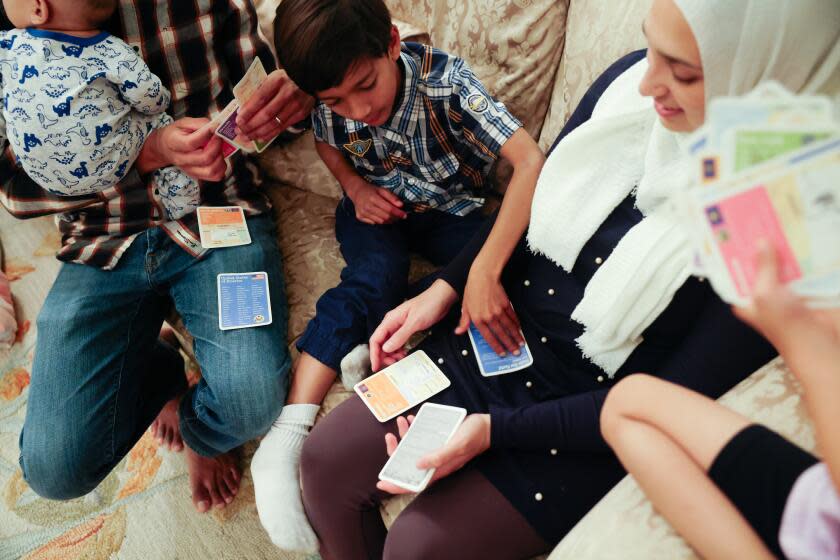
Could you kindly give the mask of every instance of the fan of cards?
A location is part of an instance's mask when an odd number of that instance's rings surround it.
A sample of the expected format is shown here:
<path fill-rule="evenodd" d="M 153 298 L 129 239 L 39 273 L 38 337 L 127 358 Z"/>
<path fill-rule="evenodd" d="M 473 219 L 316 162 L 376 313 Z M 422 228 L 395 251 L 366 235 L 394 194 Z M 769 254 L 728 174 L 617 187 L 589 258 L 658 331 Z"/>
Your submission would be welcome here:
<path fill-rule="evenodd" d="M 251 140 L 236 133 L 236 122 L 239 108 L 246 103 L 268 77 L 260 59 L 256 57 L 244 76 L 233 89 L 234 98 L 219 115 L 217 115 L 209 125 L 215 129 L 215 134 L 223 140 L 223 155 L 226 159 L 240 150 L 248 153 L 261 153 L 273 142 L 276 137 L 264 142 Z"/>
<path fill-rule="evenodd" d="M 708 108 L 705 125 L 690 139 L 689 151 L 697 163 L 696 184 L 681 198 L 680 205 L 692 229 L 692 237 L 695 241 L 697 275 L 708 277 L 720 297 L 731 304 L 745 304 L 750 297 L 757 273 L 755 257 L 759 240 L 764 240 L 774 247 L 779 262 L 780 278 L 813 306 L 840 306 L 840 124 L 834 114 L 832 102 L 826 97 L 793 95 L 775 82 L 763 84 L 746 97 L 714 99 Z"/>

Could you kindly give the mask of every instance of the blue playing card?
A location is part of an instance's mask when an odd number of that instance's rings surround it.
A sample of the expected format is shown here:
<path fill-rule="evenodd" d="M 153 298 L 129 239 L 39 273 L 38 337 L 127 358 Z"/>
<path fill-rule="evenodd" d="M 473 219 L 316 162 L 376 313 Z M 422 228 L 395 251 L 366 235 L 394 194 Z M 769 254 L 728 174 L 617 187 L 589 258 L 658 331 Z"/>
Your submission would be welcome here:
<path fill-rule="evenodd" d="M 272 318 L 269 289 L 267 275 L 264 271 L 251 273 L 231 273 L 219 274 L 217 278 L 219 314 L 219 328 L 225 330 L 270 325 Z"/>
<path fill-rule="evenodd" d="M 479 368 L 482 375 L 487 377 L 509 373 L 521 370 L 530 366 L 534 361 L 527 343 L 520 348 L 520 355 L 508 354 L 504 356 L 499 356 L 492 348 L 481 334 L 479 330 L 471 322 L 469 330 L 469 335 Z"/>

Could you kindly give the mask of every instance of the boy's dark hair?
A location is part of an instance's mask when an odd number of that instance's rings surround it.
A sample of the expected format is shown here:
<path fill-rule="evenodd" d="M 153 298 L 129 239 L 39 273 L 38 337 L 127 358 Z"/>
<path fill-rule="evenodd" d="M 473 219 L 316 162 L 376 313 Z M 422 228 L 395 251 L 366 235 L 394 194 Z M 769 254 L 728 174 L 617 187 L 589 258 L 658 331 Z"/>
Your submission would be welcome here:
<path fill-rule="evenodd" d="M 352 67 L 360 60 L 367 58 L 377 58 L 387 54 L 392 24 L 390 14 L 383 0 L 283 0 L 277 9 L 275 23 L 275 46 L 280 64 L 286 71 L 291 79 L 304 91 L 311 94 L 338 86 Z"/>

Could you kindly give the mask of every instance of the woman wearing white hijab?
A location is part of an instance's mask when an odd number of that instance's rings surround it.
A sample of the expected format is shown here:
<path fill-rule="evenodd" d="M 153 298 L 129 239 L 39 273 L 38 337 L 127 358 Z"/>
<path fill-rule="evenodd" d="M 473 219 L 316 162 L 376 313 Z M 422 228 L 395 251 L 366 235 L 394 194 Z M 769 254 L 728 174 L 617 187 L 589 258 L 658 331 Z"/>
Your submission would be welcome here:
<path fill-rule="evenodd" d="M 508 347 L 514 335 L 504 327 L 509 295 L 535 363 L 523 371 L 487 378 L 481 376 L 462 328 L 453 336 L 458 314 L 450 312 L 478 268 L 473 264 L 484 240 L 479 236 L 427 291 L 390 312 L 370 341 L 374 369 L 395 362 L 411 334 L 435 326 L 433 333 L 418 346 L 440 365 L 452 386 L 429 400 L 464 407 L 471 413 L 448 445 L 424 461 L 435 468 L 435 484 L 419 495 L 386 532 L 377 509 L 384 497 L 401 489 L 375 479 L 397 440 L 389 431 L 405 432 L 407 421 L 378 424 L 358 397 L 349 399 L 317 425 L 304 448 L 301 467 L 304 504 L 325 558 L 527 558 L 550 549 L 625 473 L 600 435 L 599 413 L 612 383 L 634 372 L 647 372 L 716 398 L 774 356 L 771 345 L 734 317 L 706 284 L 690 276 L 691 251 L 664 203 L 667 196 L 686 185 L 687 168 L 679 147 L 684 134 L 701 126 L 707 101 L 717 95 L 746 93 L 763 80 L 776 79 L 795 92 L 837 92 L 840 88 L 840 3 L 836 0 L 655 0 L 644 25 L 649 44 L 646 62 L 638 52 L 622 58 L 595 82 L 567 124 L 546 163 L 535 197 L 527 240 L 499 272 L 504 289 L 480 301 L 470 295 L 460 305 L 497 347 Z"/>

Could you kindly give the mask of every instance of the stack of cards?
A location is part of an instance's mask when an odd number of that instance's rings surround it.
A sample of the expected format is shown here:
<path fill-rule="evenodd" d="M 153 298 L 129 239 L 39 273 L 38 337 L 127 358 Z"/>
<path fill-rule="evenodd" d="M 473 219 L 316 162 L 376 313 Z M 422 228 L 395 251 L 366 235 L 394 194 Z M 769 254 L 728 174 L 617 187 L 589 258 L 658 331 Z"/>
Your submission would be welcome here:
<path fill-rule="evenodd" d="M 226 158 L 241 150 L 248 153 L 261 153 L 273 142 L 276 137 L 266 142 L 253 141 L 236 133 L 236 120 L 239 108 L 246 103 L 268 77 L 260 59 L 256 57 L 245 75 L 233 89 L 234 98 L 216 118 L 209 125 L 214 128 L 214 133 L 223 140 L 223 153 Z"/>
<path fill-rule="evenodd" d="M 728 303 L 743 304 L 749 299 L 756 278 L 755 259 L 758 241 L 762 239 L 772 244 L 779 259 L 781 279 L 815 306 L 840 306 L 840 136 L 840 123 L 833 117 L 830 99 L 813 96 L 794 96 L 775 83 L 766 83 L 744 98 L 718 98 L 709 105 L 705 125 L 691 139 L 689 150 L 698 163 L 697 184 L 677 201 L 692 229 L 692 237 L 695 241 L 697 274 L 709 278 L 719 295 Z"/>

